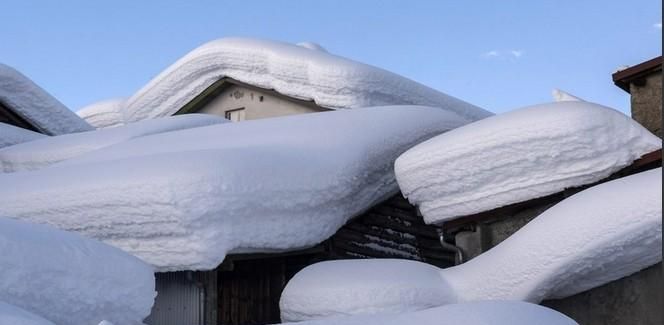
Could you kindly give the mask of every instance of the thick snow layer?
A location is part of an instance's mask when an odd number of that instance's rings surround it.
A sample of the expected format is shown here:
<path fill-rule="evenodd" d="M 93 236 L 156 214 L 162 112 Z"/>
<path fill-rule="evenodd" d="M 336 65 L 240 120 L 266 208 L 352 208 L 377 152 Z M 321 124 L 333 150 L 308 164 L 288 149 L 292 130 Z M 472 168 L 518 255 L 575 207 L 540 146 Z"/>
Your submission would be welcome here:
<path fill-rule="evenodd" d="M 559 89 L 555 88 L 552 91 L 552 96 L 555 102 L 574 101 L 584 101 L 578 97 L 577 97 Z"/>
<path fill-rule="evenodd" d="M 567 297 L 621 278 L 662 261 L 662 196 L 661 168 L 654 170 L 601 184 L 573 195 L 546 211 L 494 248 L 465 263 L 451 268 L 435 270 L 432 266 L 420 262 L 388 259 L 374 260 L 331 261 L 312 265 L 299 272 L 287 285 L 282 295 L 280 305 L 283 318 L 292 321 L 355 314 L 419 310 L 449 303 L 489 300 L 521 300 L 536 303 L 546 299 Z"/>
<path fill-rule="evenodd" d="M 39 169 L 54 163 L 139 137 L 166 132 L 228 122 L 228 120 L 218 116 L 203 114 L 188 114 L 141 121 L 119 127 L 43 138 L 38 140 L 5 148 L 0 150 L 0 172 L 12 172 Z"/>
<path fill-rule="evenodd" d="M 363 314 L 373 314 L 383 312 L 399 313 L 409 311 L 420 310 L 456 302 L 456 293 L 441 279 L 440 268 L 428 264 L 406 260 L 362 259 L 362 267 L 358 267 L 357 260 L 343 260 L 317 263 L 308 267 L 294 276 L 284 289 L 280 302 L 281 317 L 283 321 L 298 321 L 333 316 Z M 340 283 L 340 276 L 353 278 L 351 283 Z M 386 266 L 390 269 L 383 270 Z"/>
<path fill-rule="evenodd" d="M 44 135 L 39 133 L 28 130 L 4 123 L 0 123 L 0 148 L 6 147 L 21 143 L 32 141 L 41 138 L 45 137 Z"/>
<path fill-rule="evenodd" d="M 55 324 L 43 318 L 12 305 L 0 301 L 0 324 L 3 325 L 55 325 Z"/>
<path fill-rule="evenodd" d="M 138 259 L 112 247 L 76 234 L 62 231 L 47 226 L 32 224 L 6 218 L 0 218 L 0 293 L 0 301 L 7 302 L 59 324 L 76 325 L 98 324 L 101 320 L 106 319 L 122 324 L 139 324 L 150 312 L 155 294 L 153 269 Z"/>
<path fill-rule="evenodd" d="M 55 98 L 48 93 L 19 72 L 8 66 L 0 64 L 0 103 L 28 122 L 42 132 L 49 135 L 56 135 L 77 132 L 92 130 L 94 128 L 67 108 Z"/>
<path fill-rule="evenodd" d="M 397 179 L 404 195 L 420 209 L 427 223 L 436 223 L 559 192 L 566 188 L 589 184 L 600 180 L 628 165 L 640 157 L 661 147 L 661 140 L 624 114 L 603 106 L 583 101 L 567 101 L 527 107 L 472 123 L 419 144 L 399 157 L 395 164 Z"/>
<path fill-rule="evenodd" d="M 273 41 L 239 38 L 226 38 L 209 42 L 195 49 L 169 67 L 127 100 L 124 115 L 128 122 L 157 117 L 172 115 L 213 83 L 225 76 L 260 88 L 271 89 L 288 96 L 306 100 L 313 100 L 318 105 L 334 109 L 389 105 L 420 105 L 440 107 L 472 120 L 483 118 L 492 115 L 487 111 L 403 77 L 387 71 L 318 50 L 313 50 L 307 47 Z"/>
<path fill-rule="evenodd" d="M 100 129 L 120 126 L 126 124 L 123 113 L 124 106 L 127 98 L 114 98 L 97 102 L 84 107 L 77 111 L 76 114 L 82 118 L 91 125 L 96 128 Z"/>
<path fill-rule="evenodd" d="M 468 122 L 453 113 L 430 107 L 395 106 L 324 112 L 209 126 L 143 137 L 80 156 L 40 170 L 0 175 L 0 213 L 83 233 L 126 250 L 163 270 L 190 270 L 215 268 L 231 252 L 269 252 L 309 247 L 330 237 L 350 218 L 398 192 L 393 166 L 394 159 L 414 144 Z"/>
<path fill-rule="evenodd" d="M 478 302 L 448 305 L 414 312 L 380 314 L 381 315 L 363 315 L 347 317 L 340 317 L 285 324 L 298 325 L 428 325 L 539 325 L 578 325 L 575 321 L 556 311 L 539 305 L 515 301 L 485 301 Z"/>

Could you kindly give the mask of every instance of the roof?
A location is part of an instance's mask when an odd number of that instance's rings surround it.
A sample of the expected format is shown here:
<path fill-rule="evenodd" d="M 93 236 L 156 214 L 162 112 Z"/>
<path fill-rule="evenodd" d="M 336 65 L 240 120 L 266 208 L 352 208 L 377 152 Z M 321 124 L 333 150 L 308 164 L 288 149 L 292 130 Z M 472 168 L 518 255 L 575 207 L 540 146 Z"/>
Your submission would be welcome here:
<path fill-rule="evenodd" d="M 71 111 L 56 99 L 28 78 L 12 68 L 0 63 L 0 103 L 7 109 L 26 122 L 33 126 L 35 130 L 48 135 L 57 135 L 92 130 L 93 128 L 86 122 Z"/>
<path fill-rule="evenodd" d="M 662 55 L 639 64 L 617 72 L 612 75 L 612 77 L 614 84 L 629 93 L 630 91 L 630 84 L 648 75 L 658 71 L 662 71 Z"/>
<path fill-rule="evenodd" d="M 274 41 L 243 38 L 225 38 L 206 43 L 187 54 L 162 72 L 126 101 L 124 116 L 128 122 L 171 115 L 178 111 L 216 82 L 224 77 L 264 89 L 273 90 L 283 95 L 298 99 L 312 101 L 319 106 L 332 109 L 340 109 L 389 105 L 420 105 L 444 108 L 470 120 L 475 120 L 490 116 L 492 113 L 404 77 L 379 68 L 341 57 L 311 46 L 307 47 Z"/>

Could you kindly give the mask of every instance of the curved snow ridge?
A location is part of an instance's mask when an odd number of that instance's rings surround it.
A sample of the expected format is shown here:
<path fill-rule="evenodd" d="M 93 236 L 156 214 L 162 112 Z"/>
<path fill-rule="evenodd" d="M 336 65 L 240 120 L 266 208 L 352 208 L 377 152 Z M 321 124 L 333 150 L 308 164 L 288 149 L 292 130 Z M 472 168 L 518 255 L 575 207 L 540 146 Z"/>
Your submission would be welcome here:
<path fill-rule="evenodd" d="M 400 313 L 421 310 L 457 302 L 456 293 L 441 278 L 439 268 L 428 264 L 406 260 L 391 259 L 387 265 L 384 259 L 369 259 L 362 262 L 363 267 L 357 267 L 357 260 L 342 260 L 317 263 L 296 274 L 285 287 L 280 300 L 281 318 L 283 322 L 308 320 L 331 316 L 384 313 Z M 339 277 L 350 276 L 353 283 L 344 284 L 339 282 Z M 390 268 L 384 272 L 379 270 L 386 266 Z M 374 300 L 379 300 L 381 304 L 373 304 Z"/>
<path fill-rule="evenodd" d="M 444 269 L 437 269 L 438 278 L 432 274 L 432 266 L 419 262 L 388 259 L 368 260 L 334 261 L 315 264 L 300 271 L 288 284 L 281 297 L 281 312 L 283 318 L 291 321 L 356 314 L 421 310 L 435 305 L 488 300 L 518 300 L 538 303 L 544 299 L 563 298 L 594 288 L 629 275 L 662 261 L 662 184 L 662 168 L 653 170 L 615 180 L 584 190 L 562 201 L 540 215 L 497 246 L 464 264 Z M 349 307 L 348 300 L 354 303 Z"/>
<path fill-rule="evenodd" d="M 631 163 L 645 154 L 661 148 L 661 140 L 624 114 L 600 105 L 581 101 L 567 101 L 527 107 L 472 123 L 421 143 L 400 156 L 395 163 L 396 174 L 401 190 L 411 203 L 418 205 L 427 223 L 438 223 L 458 217 L 473 214 L 559 192 L 567 188 L 589 184 L 603 179 Z"/>
<path fill-rule="evenodd" d="M 45 137 L 45 135 L 36 132 L 21 128 L 8 124 L 0 123 L 0 149 L 14 145 L 31 141 Z"/>
<path fill-rule="evenodd" d="M 82 108 L 75 113 L 82 118 L 88 123 L 97 129 L 110 128 L 120 126 L 126 124 L 124 116 L 124 106 L 127 99 L 125 98 L 114 98 L 93 103 Z"/>
<path fill-rule="evenodd" d="M 119 127 L 49 137 L 5 148 L 0 150 L 0 171 L 5 173 L 39 169 L 52 164 L 133 139 L 155 134 L 230 122 L 224 118 L 212 115 L 202 114 L 187 114 L 141 121 Z"/>
<path fill-rule="evenodd" d="M 0 324 L 15 325 L 56 325 L 53 323 L 43 318 L 12 305 L 0 301 Z"/>
<path fill-rule="evenodd" d="M 346 221 L 397 192 L 393 163 L 400 154 L 417 143 L 468 122 L 454 113 L 431 107 L 395 106 L 324 112 L 207 126 L 141 137 L 70 159 L 40 170 L 0 174 L 0 212 L 37 223 L 47 223 L 62 229 L 77 231 L 128 251 L 162 270 L 187 270 L 212 269 L 220 264 L 228 253 L 283 251 L 310 247 L 332 236 Z"/>
<path fill-rule="evenodd" d="M 14 69 L 1 63 L 0 65 L 0 102 L 5 106 L 47 135 L 57 135 L 84 131 L 88 131 L 94 129 L 90 125 L 29 79 Z"/>
<path fill-rule="evenodd" d="M 474 120 L 493 115 L 480 108 L 388 71 L 321 51 L 281 42 L 243 38 L 225 38 L 209 42 L 195 49 L 166 69 L 126 101 L 125 116 L 128 122 L 149 118 L 172 115 L 208 87 L 223 77 L 228 77 L 260 88 L 271 89 L 288 96 L 306 100 L 312 100 L 320 106 L 336 109 L 388 105 L 418 105 L 440 107 L 454 112 L 463 117 Z"/>
<path fill-rule="evenodd" d="M 59 324 L 84 325 L 97 324 L 104 318 L 120 324 L 141 324 L 142 320 L 149 315 L 155 295 L 155 287 L 153 269 L 142 261 L 118 249 L 84 237 L 45 226 L 0 217 L 0 281 L 0 301 L 4 301 Z"/>
<path fill-rule="evenodd" d="M 283 324 L 300 325 L 410 325 L 414 324 L 423 325 L 531 325 L 579 325 L 576 322 L 563 314 L 549 308 L 533 304 L 515 301 L 484 301 L 459 304 L 453 304 L 419 311 L 398 313 L 393 312 L 376 315 L 363 315 L 344 317 L 337 317 L 293 323 L 285 323 Z"/>

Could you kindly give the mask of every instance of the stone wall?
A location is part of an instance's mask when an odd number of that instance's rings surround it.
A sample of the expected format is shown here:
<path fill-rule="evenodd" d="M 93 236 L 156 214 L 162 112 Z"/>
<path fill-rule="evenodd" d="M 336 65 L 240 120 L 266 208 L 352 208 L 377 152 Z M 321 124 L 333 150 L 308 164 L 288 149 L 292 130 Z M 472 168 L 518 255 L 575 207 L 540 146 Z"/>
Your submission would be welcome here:
<path fill-rule="evenodd" d="M 630 83 L 631 103 L 631 110 L 632 118 L 644 126 L 654 134 L 662 138 L 662 71 L 650 75 L 637 82 Z"/>

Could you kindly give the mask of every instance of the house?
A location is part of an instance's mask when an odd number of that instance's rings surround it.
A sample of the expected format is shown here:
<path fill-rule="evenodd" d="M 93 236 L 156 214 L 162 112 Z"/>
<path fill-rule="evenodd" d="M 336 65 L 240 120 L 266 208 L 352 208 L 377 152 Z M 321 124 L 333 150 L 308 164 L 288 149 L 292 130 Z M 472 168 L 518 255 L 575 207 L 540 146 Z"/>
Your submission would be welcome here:
<path fill-rule="evenodd" d="M 48 93 L 25 76 L 8 66 L 0 64 L 0 122 L 47 135 L 56 135 L 93 130 L 91 126 Z"/>
<path fill-rule="evenodd" d="M 61 229 L 78 232 L 129 252 L 155 267 L 158 293 L 148 324 L 268 323 L 279 321 L 278 300 L 285 283 L 300 269 L 316 261 L 337 258 L 394 257 L 414 259 L 441 266 L 453 264 L 454 252 L 440 244 L 438 228 L 425 225 L 414 208 L 401 198 L 394 175 L 393 163 L 398 155 L 419 142 L 467 123 L 467 119 L 442 108 L 414 106 L 392 106 L 350 109 L 203 126 L 132 137 L 135 132 L 131 125 L 93 132 L 92 137 L 120 139 L 105 147 L 92 140 L 92 149 L 72 157 L 68 145 L 88 141 L 71 137 L 60 146 L 41 144 L 54 150 L 46 158 L 57 156 L 67 158 L 56 165 L 29 171 L 0 174 L 0 213 L 31 222 L 48 224 Z M 159 120 L 147 120 L 132 125 L 138 126 Z"/>
<path fill-rule="evenodd" d="M 419 209 L 427 222 L 441 227 L 446 242 L 457 247 L 464 262 L 472 259 L 496 246 L 543 212 L 573 194 L 601 183 L 657 168 L 662 166 L 661 141 L 647 130 L 658 133 L 661 120 L 661 58 L 660 63 L 635 66 L 634 70 L 618 73 L 617 84 L 631 87 L 633 120 L 616 112 L 606 111 L 606 116 L 585 114 L 601 106 L 577 100 L 521 109 L 477 122 L 446 133 L 429 141 L 427 145 L 418 145 L 401 156 L 396 163 L 397 175 L 402 191 Z M 543 304 L 564 313 L 582 324 L 662 324 L 662 315 L 657 305 L 662 302 L 662 267 L 660 262 L 629 276 L 563 299 L 545 300 Z M 429 165 L 446 170 L 437 181 L 429 181 L 415 174 L 425 166 L 417 162 L 424 159 L 422 155 L 436 148 L 444 148 L 448 151 L 459 151 L 465 161 L 445 151 L 429 154 Z M 418 192 L 420 188 L 449 194 L 430 200 Z M 494 144 L 485 145 L 488 132 L 495 136 Z M 614 129 L 619 124 L 629 125 L 631 131 Z M 467 143 L 468 149 L 450 146 L 459 142 Z M 476 145 L 470 142 L 476 138 L 486 139 Z M 630 155 L 617 154 L 622 151 L 632 151 Z M 430 178 L 432 172 L 421 172 Z M 458 180 L 461 184 L 456 186 L 452 179 Z M 621 161 L 619 165 L 611 167 L 612 163 Z M 462 165 L 470 169 L 457 169 Z M 648 90 L 637 87 L 654 87 Z M 549 120 L 545 114 L 553 114 Z"/>
<path fill-rule="evenodd" d="M 236 121 L 323 111 L 364 107 L 394 105 L 419 105 L 436 107 L 451 110 L 470 121 L 493 115 L 487 111 L 404 77 L 382 69 L 329 53 L 319 46 L 314 46 L 310 43 L 296 45 L 281 42 L 246 38 L 225 38 L 208 42 L 190 52 L 163 71 L 130 97 L 123 100 L 105 101 L 91 105 L 79 111 L 79 115 L 97 121 L 98 127 L 126 124 L 140 120 L 187 113 L 212 113 Z"/>
<path fill-rule="evenodd" d="M 617 72 L 611 75 L 615 85 L 619 87 L 631 95 L 631 114 L 633 118 L 653 133 L 661 138 L 662 134 L 662 56 L 660 56 Z"/>

